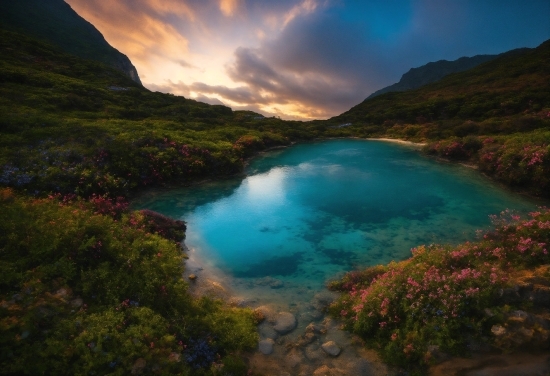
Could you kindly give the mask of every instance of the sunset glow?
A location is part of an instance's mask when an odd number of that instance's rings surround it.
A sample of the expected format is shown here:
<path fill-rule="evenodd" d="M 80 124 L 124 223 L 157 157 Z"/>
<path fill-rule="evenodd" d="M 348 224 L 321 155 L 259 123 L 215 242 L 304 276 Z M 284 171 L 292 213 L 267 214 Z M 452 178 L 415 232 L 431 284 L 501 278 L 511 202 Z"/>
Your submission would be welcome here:
<path fill-rule="evenodd" d="M 297 0 L 268 1 L 236 0 L 130 0 L 105 1 L 96 0 L 66 0 L 74 10 L 99 29 L 109 43 L 128 56 L 136 67 L 145 86 L 151 90 L 173 93 L 213 104 L 224 104 L 235 109 L 247 109 L 282 118 L 315 119 L 327 118 L 343 112 L 362 101 L 374 91 L 399 81 L 401 75 L 411 68 L 442 59 L 450 60 L 478 54 L 494 54 L 521 47 L 534 47 L 550 37 L 550 2 L 543 0 L 534 0 L 524 4 L 510 1 L 457 1 L 449 0 L 395 1 Z"/>

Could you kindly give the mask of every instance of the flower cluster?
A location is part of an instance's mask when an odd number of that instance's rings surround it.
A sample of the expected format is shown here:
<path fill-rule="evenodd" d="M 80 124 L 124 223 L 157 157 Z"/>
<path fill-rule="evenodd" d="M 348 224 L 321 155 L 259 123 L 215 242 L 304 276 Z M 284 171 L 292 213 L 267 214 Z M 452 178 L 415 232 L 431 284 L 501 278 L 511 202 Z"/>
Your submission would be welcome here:
<path fill-rule="evenodd" d="M 366 341 L 381 349 L 388 360 L 395 363 L 424 362 L 424 356 L 429 346 L 438 346 L 445 351 L 457 354 L 466 352 L 468 338 L 482 338 L 486 333 L 484 308 L 494 307 L 496 291 L 507 286 L 511 271 L 550 263 L 548 248 L 550 241 L 550 210 L 544 209 L 530 214 L 530 219 L 521 220 L 514 212 L 505 211 L 492 219 L 498 227 L 481 235 L 481 240 L 475 243 L 469 242 L 455 247 L 434 245 L 414 247 L 411 259 L 383 267 L 379 266 L 360 272 L 349 273 L 340 281 L 329 286 L 345 293 L 331 309 L 332 313 L 340 317 L 349 329 L 363 337 Z"/>

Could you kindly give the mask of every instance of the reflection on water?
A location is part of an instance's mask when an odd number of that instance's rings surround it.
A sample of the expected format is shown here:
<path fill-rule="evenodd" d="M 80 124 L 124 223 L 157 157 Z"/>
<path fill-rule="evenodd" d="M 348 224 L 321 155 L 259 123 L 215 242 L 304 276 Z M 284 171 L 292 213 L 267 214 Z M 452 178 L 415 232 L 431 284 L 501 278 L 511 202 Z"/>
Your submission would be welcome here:
<path fill-rule="evenodd" d="M 375 141 L 353 140 L 332 140 L 323 142 L 299 145 L 269 153 L 252 161 L 247 169 L 247 177 L 219 182 L 213 182 L 190 188 L 151 193 L 142 198 L 134 205 L 155 210 L 188 223 L 186 243 L 207 266 L 219 268 L 233 278 L 229 281 L 240 294 L 262 293 L 264 299 L 294 299 L 287 302 L 308 298 L 323 287 L 326 280 L 353 268 L 404 259 L 410 255 L 410 248 L 420 244 L 439 242 L 455 243 L 475 239 L 475 229 L 490 226 L 488 216 L 509 208 L 523 212 L 535 209 L 536 202 L 505 192 L 469 168 L 437 162 L 422 156 L 412 147 Z M 266 277 L 273 277 L 277 283 L 262 284 Z"/>

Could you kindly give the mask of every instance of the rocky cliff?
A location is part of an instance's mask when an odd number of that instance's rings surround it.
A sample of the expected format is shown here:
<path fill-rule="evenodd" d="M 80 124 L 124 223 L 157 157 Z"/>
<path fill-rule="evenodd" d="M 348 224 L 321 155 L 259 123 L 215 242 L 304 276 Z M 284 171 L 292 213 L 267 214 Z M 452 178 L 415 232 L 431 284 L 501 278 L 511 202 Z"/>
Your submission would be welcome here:
<path fill-rule="evenodd" d="M 0 27 L 6 29 L 25 33 L 57 46 L 67 52 L 83 58 L 98 61 L 114 68 L 124 73 L 134 81 L 141 84 L 138 73 L 128 57 L 109 45 L 100 32 L 90 23 L 81 17 L 63 0 L 19 0 L 15 1 L 0 1 Z"/>

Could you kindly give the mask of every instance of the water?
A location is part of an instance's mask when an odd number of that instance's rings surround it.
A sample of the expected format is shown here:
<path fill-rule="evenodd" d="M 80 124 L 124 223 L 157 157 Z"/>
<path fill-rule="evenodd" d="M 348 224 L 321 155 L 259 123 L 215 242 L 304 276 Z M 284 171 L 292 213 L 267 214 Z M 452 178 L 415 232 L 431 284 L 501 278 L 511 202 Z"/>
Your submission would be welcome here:
<path fill-rule="evenodd" d="M 511 193 L 492 183 L 474 170 L 463 166 L 438 162 L 423 156 L 413 147 L 378 141 L 356 140 L 332 140 L 303 144 L 267 153 L 253 160 L 246 169 L 246 177 L 207 183 L 195 187 L 152 192 L 140 198 L 133 206 L 140 208 L 148 208 L 188 222 L 186 243 L 205 268 L 220 269 L 228 278 L 223 281 L 243 296 L 254 296 L 261 301 L 273 301 L 294 306 L 311 298 L 315 292 L 320 291 L 328 280 L 355 268 L 401 260 L 410 256 L 410 248 L 421 244 L 440 243 L 457 243 L 476 238 L 475 230 L 488 227 L 490 223 L 488 215 L 497 214 L 507 208 L 523 212 L 535 210 L 537 202 Z"/>

